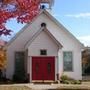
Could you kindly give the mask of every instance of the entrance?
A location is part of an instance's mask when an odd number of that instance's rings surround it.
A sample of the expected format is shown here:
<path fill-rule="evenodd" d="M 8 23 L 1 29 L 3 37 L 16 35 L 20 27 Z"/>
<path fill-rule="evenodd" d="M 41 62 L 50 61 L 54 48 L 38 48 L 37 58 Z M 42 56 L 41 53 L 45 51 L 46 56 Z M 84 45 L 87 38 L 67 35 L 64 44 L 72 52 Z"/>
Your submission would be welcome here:
<path fill-rule="evenodd" d="M 32 57 L 32 80 L 44 80 L 42 81 L 47 80 L 55 80 L 55 57 Z"/>

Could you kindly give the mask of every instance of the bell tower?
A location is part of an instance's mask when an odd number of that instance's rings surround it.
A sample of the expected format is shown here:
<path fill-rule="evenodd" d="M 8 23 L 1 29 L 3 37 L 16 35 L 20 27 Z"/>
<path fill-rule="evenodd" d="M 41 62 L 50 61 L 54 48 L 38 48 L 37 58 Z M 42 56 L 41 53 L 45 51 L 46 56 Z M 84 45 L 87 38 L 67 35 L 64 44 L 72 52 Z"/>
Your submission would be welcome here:
<path fill-rule="evenodd" d="M 41 7 L 39 8 L 44 9 L 52 9 L 52 7 L 54 4 L 54 0 L 41 0 Z"/>

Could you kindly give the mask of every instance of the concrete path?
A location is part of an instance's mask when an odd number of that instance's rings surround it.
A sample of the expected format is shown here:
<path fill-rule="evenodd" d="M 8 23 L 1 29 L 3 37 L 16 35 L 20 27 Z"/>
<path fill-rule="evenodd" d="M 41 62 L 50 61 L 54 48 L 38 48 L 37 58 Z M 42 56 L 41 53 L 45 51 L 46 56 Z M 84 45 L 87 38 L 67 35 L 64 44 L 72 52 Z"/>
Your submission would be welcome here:
<path fill-rule="evenodd" d="M 57 90 L 57 88 L 62 89 L 66 89 L 64 90 L 68 89 L 69 90 L 69 89 L 76 90 L 90 90 L 90 82 L 83 82 L 83 83 L 79 85 L 77 84 L 35 84 L 31 83 L 25 84 L 16 84 L 4 85 L 0 85 L 0 90 L 50 90 L 50 89 L 53 90 Z M 1 88 L 2 88 L 3 89 L 1 89 Z M 5 89 L 5 88 L 6 88 L 7 89 Z M 15 89 L 13 89 L 13 88 L 14 88 Z M 18 88 L 19 89 L 17 89 L 17 88 Z"/>
<path fill-rule="evenodd" d="M 34 90 L 45 90 L 52 89 L 56 89 L 57 87 L 57 85 L 49 84 L 26 84 L 28 85 L 24 85 L 31 88 Z"/>
<path fill-rule="evenodd" d="M 72 88 L 73 89 L 78 90 L 76 89 L 83 90 L 90 90 L 90 83 L 89 81 L 87 85 L 87 83 L 83 83 L 79 85 L 77 84 L 28 84 L 24 85 L 32 89 L 33 90 L 47 90 L 51 89 L 55 90 L 55 89 L 59 88 L 63 89 L 62 88 L 66 90 L 67 88 L 68 90 Z"/>

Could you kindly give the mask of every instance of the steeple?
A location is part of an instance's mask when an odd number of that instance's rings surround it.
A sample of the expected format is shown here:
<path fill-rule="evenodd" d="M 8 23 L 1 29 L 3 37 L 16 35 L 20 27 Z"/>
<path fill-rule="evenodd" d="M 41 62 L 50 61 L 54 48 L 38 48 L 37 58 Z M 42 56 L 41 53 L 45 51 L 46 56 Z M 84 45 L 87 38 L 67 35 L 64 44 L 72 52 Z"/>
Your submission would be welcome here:
<path fill-rule="evenodd" d="M 54 0 L 41 0 L 41 8 L 44 9 L 52 9 L 52 7 L 54 4 Z"/>

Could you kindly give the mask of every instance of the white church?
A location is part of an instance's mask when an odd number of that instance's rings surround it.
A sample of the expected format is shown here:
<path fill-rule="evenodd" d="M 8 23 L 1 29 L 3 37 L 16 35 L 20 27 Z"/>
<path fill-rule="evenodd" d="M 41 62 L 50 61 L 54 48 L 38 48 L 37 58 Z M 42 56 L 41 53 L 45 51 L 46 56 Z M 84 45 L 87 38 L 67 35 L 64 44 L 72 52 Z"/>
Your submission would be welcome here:
<path fill-rule="evenodd" d="M 42 4 L 40 13 L 28 24 L 19 31 L 9 42 L 6 47 L 7 51 L 7 60 L 6 77 L 10 79 L 11 79 L 15 76 L 18 78 L 25 78 L 23 77 L 28 76 L 29 82 L 33 82 L 50 81 L 55 81 L 59 79 L 63 74 L 75 79 L 80 80 L 82 79 L 82 63 L 81 52 L 83 48 L 84 47 L 82 43 L 78 42 L 80 41 L 78 40 L 57 20 L 52 15 L 49 11 L 49 9 L 51 9 L 54 3 L 54 0 L 42 0 L 41 3 Z M 46 3 L 48 6 L 45 7 Z"/>

